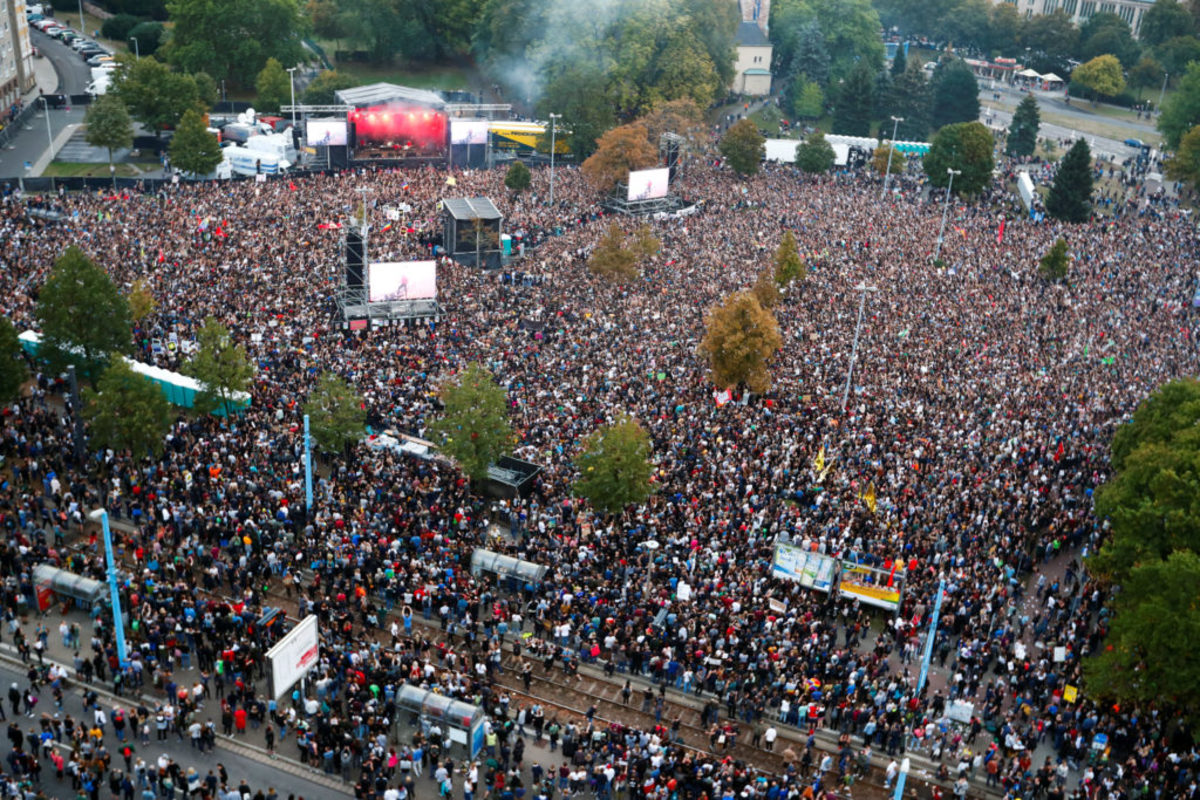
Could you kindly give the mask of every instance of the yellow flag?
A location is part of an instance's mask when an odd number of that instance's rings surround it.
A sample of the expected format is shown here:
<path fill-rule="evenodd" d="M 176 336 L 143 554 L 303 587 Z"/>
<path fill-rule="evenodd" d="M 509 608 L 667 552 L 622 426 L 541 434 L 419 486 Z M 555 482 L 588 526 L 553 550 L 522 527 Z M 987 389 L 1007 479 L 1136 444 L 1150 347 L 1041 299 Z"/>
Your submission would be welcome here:
<path fill-rule="evenodd" d="M 825 458 L 825 449 L 823 444 L 817 454 L 814 460 L 813 465 L 814 470 L 819 474 L 824 472 L 826 459 Z"/>
<path fill-rule="evenodd" d="M 457 186 L 457 181 L 454 176 L 448 176 L 446 179 L 446 184 L 450 186 Z"/>
<path fill-rule="evenodd" d="M 876 511 L 877 503 L 875 486 L 873 480 L 867 487 L 862 496 L 864 502 L 870 510 L 873 515 Z"/>

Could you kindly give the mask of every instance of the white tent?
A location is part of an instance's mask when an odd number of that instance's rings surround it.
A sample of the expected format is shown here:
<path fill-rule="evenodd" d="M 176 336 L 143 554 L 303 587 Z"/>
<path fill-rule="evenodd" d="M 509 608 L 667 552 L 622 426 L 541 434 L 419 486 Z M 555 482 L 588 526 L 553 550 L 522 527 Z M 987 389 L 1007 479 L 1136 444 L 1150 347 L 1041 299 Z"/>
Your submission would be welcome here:
<path fill-rule="evenodd" d="M 1030 68 L 1027 68 L 1016 73 L 1018 77 L 1021 77 L 1035 79 L 1041 79 L 1042 77 L 1040 74 Z"/>
<path fill-rule="evenodd" d="M 1062 78 L 1058 76 L 1054 73 L 1048 73 L 1040 77 L 1047 83 L 1060 83 L 1064 82 Z"/>

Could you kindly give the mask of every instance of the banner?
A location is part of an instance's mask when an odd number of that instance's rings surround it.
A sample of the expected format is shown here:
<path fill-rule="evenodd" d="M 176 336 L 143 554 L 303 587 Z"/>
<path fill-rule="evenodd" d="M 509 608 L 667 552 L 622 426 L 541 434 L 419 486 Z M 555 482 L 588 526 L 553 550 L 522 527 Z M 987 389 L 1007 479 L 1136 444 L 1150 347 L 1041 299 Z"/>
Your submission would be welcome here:
<path fill-rule="evenodd" d="M 904 578 L 904 573 L 900 571 L 881 570 L 865 565 L 856 564 L 852 562 L 842 562 L 839 590 L 840 596 L 894 611 L 899 608 Z"/>
<path fill-rule="evenodd" d="M 808 551 L 796 546 L 787 544 L 777 544 L 772 563 L 772 572 L 776 577 L 796 581 L 806 588 L 827 592 L 831 591 L 835 573 L 835 559 L 819 553 Z"/>

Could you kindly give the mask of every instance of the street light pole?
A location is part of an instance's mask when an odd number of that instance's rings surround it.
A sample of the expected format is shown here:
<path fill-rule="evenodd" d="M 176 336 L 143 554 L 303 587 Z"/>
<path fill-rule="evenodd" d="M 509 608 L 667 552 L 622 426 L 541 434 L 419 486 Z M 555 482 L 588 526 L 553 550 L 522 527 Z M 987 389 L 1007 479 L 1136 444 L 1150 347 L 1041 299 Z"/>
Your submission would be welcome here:
<path fill-rule="evenodd" d="M 313 502 L 312 479 L 312 453 L 309 414 L 304 415 L 304 449 L 305 471 L 306 511 L 311 516 Z"/>
<path fill-rule="evenodd" d="M 140 44 L 137 37 L 130 37 L 130 39 L 135 45 L 135 58 L 140 59 Z"/>
<path fill-rule="evenodd" d="M 1161 116 L 1161 109 L 1165 94 L 1165 90 L 1170 76 L 1167 72 L 1164 76 L 1164 80 L 1160 92 L 1160 97 L 1156 109 L 1157 114 Z"/>
<path fill-rule="evenodd" d="M 299 68 L 296 66 L 287 69 L 289 74 L 291 91 L 291 101 L 292 109 L 291 113 L 292 121 L 293 132 L 296 126 L 295 98 L 294 77 L 294 71 Z"/>
<path fill-rule="evenodd" d="M 940 228 L 935 251 L 935 263 L 940 257 L 940 251 L 943 241 L 948 209 L 948 203 L 952 187 L 954 177 L 961 174 L 961 170 L 956 170 L 952 168 L 947 168 L 947 172 L 950 176 L 944 201 L 944 205 Z"/>
<path fill-rule="evenodd" d="M 551 142 L 550 165 L 550 183 L 549 202 L 552 206 L 554 202 L 555 159 L 555 135 L 556 131 L 555 124 L 556 119 L 561 118 L 562 114 L 556 114 L 550 113 L 549 115 L 551 126 Z"/>
<path fill-rule="evenodd" d="M 49 157 L 52 161 L 54 156 L 53 147 L 53 137 L 50 120 L 50 113 L 49 100 L 47 95 L 42 95 L 44 106 L 44 113 L 47 127 L 48 145 Z"/>
<path fill-rule="evenodd" d="M 885 199 L 890 178 L 890 169 L 895 148 L 894 143 L 896 138 L 899 122 L 904 121 L 902 117 L 891 116 L 891 119 L 894 123 L 893 135 L 889 144 L 889 151 L 885 173 L 885 177 L 881 194 L 881 200 Z"/>
<path fill-rule="evenodd" d="M 854 287 L 856 291 L 860 292 L 860 303 L 853 342 L 852 349 L 841 406 L 841 413 L 845 414 L 852 381 L 852 376 L 856 362 L 861 330 L 865 309 L 866 298 L 868 293 L 877 291 L 876 287 L 861 283 Z"/>
<path fill-rule="evenodd" d="M 82 0 L 79 0 L 78 9 L 79 9 L 80 27 L 80 33 L 86 37 L 86 29 L 85 25 L 83 9 Z"/>
<path fill-rule="evenodd" d="M 101 508 L 88 513 L 88 517 L 94 521 L 99 521 L 102 527 L 107 565 L 107 575 L 109 584 L 118 659 L 120 668 L 124 669 L 128 663 L 126 652 L 123 623 L 115 561 L 113 553 L 108 514 L 105 509 Z"/>

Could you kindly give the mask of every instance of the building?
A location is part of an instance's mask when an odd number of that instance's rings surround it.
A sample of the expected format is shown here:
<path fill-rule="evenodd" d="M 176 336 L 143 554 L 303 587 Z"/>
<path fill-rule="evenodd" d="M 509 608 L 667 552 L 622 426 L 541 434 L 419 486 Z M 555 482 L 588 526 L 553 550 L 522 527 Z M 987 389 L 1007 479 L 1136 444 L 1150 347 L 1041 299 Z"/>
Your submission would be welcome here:
<path fill-rule="evenodd" d="M 6 115 L 23 94 L 34 88 L 34 75 L 32 65 L 32 50 L 26 17 L 24 0 L 0 0 L 0 119 L 7 119 Z"/>
<path fill-rule="evenodd" d="M 772 78 L 770 70 L 773 48 L 760 24 L 765 26 L 765 20 L 760 20 L 759 24 L 753 21 L 744 21 L 739 24 L 736 36 L 736 51 L 735 74 L 731 90 L 736 94 L 755 96 L 764 96 L 770 94 Z"/>
<path fill-rule="evenodd" d="M 1007 2 L 1015 6 L 1020 16 L 1027 20 L 1036 15 L 1050 14 L 1060 10 L 1067 14 L 1076 25 L 1081 25 L 1096 13 L 1106 12 L 1116 14 L 1128 23 L 1135 37 L 1139 36 L 1140 26 L 1145 14 L 1153 5 L 1153 0 L 993 0 L 994 5 Z"/>

